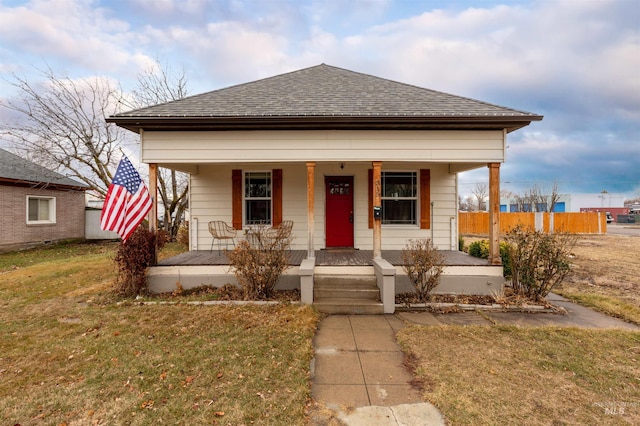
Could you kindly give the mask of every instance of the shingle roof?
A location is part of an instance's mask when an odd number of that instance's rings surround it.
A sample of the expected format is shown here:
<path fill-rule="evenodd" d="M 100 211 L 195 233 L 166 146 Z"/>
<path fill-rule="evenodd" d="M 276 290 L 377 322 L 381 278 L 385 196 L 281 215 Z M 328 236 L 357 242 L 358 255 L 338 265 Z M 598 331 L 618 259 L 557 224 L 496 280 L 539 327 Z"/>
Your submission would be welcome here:
<path fill-rule="evenodd" d="M 61 186 L 69 188 L 82 189 L 88 188 L 87 185 L 66 177 L 58 173 L 38 165 L 22 158 L 5 150 L 0 149 L 0 181 L 16 183 L 37 186 L 50 185 L 57 186 Z"/>
<path fill-rule="evenodd" d="M 344 123 L 346 119 L 356 119 L 371 123 L 373 119 L 379 122 L 405 121 L 409 119 L 412 123 L 443 121 L 451 122 L 460 121 L 515 121 L 528 123 L 543 118 L 534 114 L 423 88 L 322 64 L 313 67 L 197 95 L 171 102 L 115 115 L 108 120 L 123 125 L 132 124 L 134 119 L 143 128 L 142 122 L 160 123 L 160 119 L 176 120 L 186 123 L 223 122 L 232 120 L 255 119 L 264 123 L 282 120 L 292 124 L 295 120 L 306 121 Z"/>

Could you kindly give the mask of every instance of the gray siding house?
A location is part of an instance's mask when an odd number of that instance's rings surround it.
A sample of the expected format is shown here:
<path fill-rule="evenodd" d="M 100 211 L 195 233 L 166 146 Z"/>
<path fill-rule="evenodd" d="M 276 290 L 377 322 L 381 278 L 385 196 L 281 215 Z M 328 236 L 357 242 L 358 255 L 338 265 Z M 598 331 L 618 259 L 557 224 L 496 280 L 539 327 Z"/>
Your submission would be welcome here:
<path fill-rule="evenodd" d="M 321 268 L 344 266 L 323 260 L 332 251 L 351 252 L 366 260 L 363 265 L 346 264 L 369 268 L 367 273 L 402 271 L 396 256 L 409 239 L 430 238 L 439 249 L 452 253 L 457 251 L 457 173 L 478 168 L 487 168 L 490 182 L 493 229 L 498 229 L 500 163 L 504 162 L 508 134 L 543 117 L 529 113 L 322 64 L 312 67 L 113 116 L 107 119 L 140 135 L 142 161 L 150 165 L 150 177 L 158 165 L 190 173 L 190 248 L 193 254 L 209 252 L 212 241 L 206 224 L 221 219 L 238 230 L 238 235 L 258 224 L 277 225 L 285 220 L 293 221 L 293 249 L 301 254 L 302 261 L 290 271 L 301 288 L 309 273 L 315 277 L 326 272 Z M 452 263 L 440 291 L 486 292 L 502 285 L 498 238 L 495 232 L 491 239 L 492 253 L 488 268 L 463 272 L 482 278 L 463 281 L 454 278 L 464 273 Z M 208 266 L 194 273 L 194 282 L 211 283 L 215 274 L 223 275 L 224 265 L 219 272 Z M 192 259 L 183 264 L 164 265 L 180 273 L 183 287 L 188 266 L 206 266 Z M 169 270 L 156 270 L 160 274 L 170 274 Z M 156 182 L 150 181 L 151 192 Z"/>

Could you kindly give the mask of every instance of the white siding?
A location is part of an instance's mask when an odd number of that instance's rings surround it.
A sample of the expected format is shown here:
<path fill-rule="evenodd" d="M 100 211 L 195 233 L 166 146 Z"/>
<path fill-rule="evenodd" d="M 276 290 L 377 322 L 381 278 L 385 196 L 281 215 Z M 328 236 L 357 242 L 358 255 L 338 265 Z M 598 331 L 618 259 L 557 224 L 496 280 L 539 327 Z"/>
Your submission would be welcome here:
<path fill-rule="evenodd" d="M 208 250 L 211 245 L 211 238 L 207 228 L 208 220 L 224 220 L 231 224 L 232 220 L 231 197 L 231 179 L 232 169 L 257 170 L 283 169 L 283 219 L 294 220 L 293 237 L 293 249 L 307 249 L 307 234 L 306 167 L 304 163 L 291 164 L 273 163 L 247 163 L 232 165 L 226 164 L 212 165 L 200 164 L 199 175 L 191 175 L 191 196 L 190 203 L 191 217 L 197 220 L 198 250 Z M 325 176 L 334 176 L 345 175 L 354 177 L 354 239 L 356 248 L 371 249 L 373 242 L 373 232 L 368 227 L 368 170 L 372 165 L 368 162 L 344 162 L 344 169 L 339 168 L 339 162 L 317 163 L 315 177 L 315 218 L 314 243 L 317 250 L 325 247 Z M 451 217 L 455 217 L 457 208 L 455 175 L 448 173 L 448 164 L 424 163 L 403 163 L 383 162 L 382 171 L 418 171 L 422 168 L 431 169 L 431 199 L 433 203 L 433 235 L 435 244 L 442 249 L 449 249 L 451 245 Z M 408 238 L 432 238 L 432 229 L 422 230 L 417 226 L 398 226 L 384 225 L 382 232 L 382 249 L 403 249 Z"/>
<path fill-rule="evenodd" d="M 504 162 L 504 135 L 502 131 L 367 131 L 317 130 L 313 131 L 242 131 L 217 132 L 195 131 L 191 132 L 147 131 L 142 134 L 142 159 L 144 163 L 179 164 L 225 163 L 234 162 L 268 162 L 335 161 L 416 161 L 453 163 Z"/>

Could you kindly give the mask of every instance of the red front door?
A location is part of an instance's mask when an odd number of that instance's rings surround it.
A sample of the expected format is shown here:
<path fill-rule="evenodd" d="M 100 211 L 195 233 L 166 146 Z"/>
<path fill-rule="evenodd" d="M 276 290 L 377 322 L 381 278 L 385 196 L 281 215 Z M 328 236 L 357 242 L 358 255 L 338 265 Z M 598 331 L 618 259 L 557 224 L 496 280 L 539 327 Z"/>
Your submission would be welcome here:
<path fill-rule="evenodd" d="M 334 176 L 332 177 L 325 177 L 326 209 L 325 213 L 326 221 L 325 225 L 326 241 L 326 247 L 354 247 L 353 206 L 353 176 Z"/>

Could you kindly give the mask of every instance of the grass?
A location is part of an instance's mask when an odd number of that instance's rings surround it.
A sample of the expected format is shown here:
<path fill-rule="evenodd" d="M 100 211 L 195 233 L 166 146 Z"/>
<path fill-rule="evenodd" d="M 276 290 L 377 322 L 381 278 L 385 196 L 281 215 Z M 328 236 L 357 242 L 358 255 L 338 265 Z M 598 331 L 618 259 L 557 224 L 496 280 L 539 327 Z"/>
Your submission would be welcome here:
<path fill-rule="evenodd" d="M 619 297 L 600 294 L 592 292 L 576 290 L 560 287 L 558 293 L 582 305 L 593 308 L 614 317 L 623 319 L 629 322 L 640 325 L 640 307 L 639 307 L 624 300 Z"/>
<path fill-rule="evenodd" d="M 640 239 L 636 237 L 630 237 L 611 235 L 581 236 L 573 251 L 572 271 L 565 281 L 554 291 L 581 304 L 591 307 L 610 315 L 640 325 L 640 257 L 638 253 L 640 249 Z"/>
<path fill-rule="evenodd" d="M 310 405 L 309 363 L 313 355 L 312 340 L 319 316 L 311 308 L 285 304 L 267 307 L 237 307 L 166 304 L 143 305 L 133 300 L 119 300 L 110 293 L 115 271 L 113 260 L 117 243 L 74 244 L 0 255 L 0 424 L 230 424 L 308 424 L 305 408 Z M 523 328 L 503 326 L 411 326 L 400 332 L 397 338 L 413 363 L 417 382 L 424 386 L 424 397 L 441 409 L 450 424 L 640 424 L 640 333 L 617 330 L 586 330 L 570 328 Z M 605 275 L 608 265 L 589 265 L 602 260 L 577 263 Z M 598 255 L 610 251 L 608 239 L 596 239 Z M 178 253 L 182 249 L 171 245 L 160 257 Z M 576 250 L 576 262 L 582 262 L 587 255 Z M 617 271 L 615 279 L 624 282 L 625 271 Z"/>
<path fill-rule="evenodd" d="M 240 424 L 305 424 L 305 406 L 310 402 L 309 365 L 313 352 L 311 344 L 318 317 L 311 308 L 285 304 L 271 307 L 210 307 L 186 305 L 141 305 L 129 300 L 119 304 L 110 292 L 115 270 L 112 260 L 117 243 L 69 245 L 0 255 L 0 272 L 3 284 L 0 289 L 0 424 Z"/>
<path fill-rule="evenodd" d="M 413 361 L 417 382 L 424 384 L 424 397 L 442 411 L 449 424 L 462 425 L 484 424 L 489 425 L 640 424 L 640 333 L 617 330 L 593 330 L 549 327 L 523 328 L 507 326 L 447 326 L 425 327 L 413 326 L 400 331 L 398 340 Z"/>
<path fill-rule="evenodd" d="M 563 283 L 551 290 L 554 292 L 577 302 L 612 316 L 640 325 L 640 256 L 637 255 L 640 250 L 640 238 L 636 237 L 613 235 L 581 235 L 572 253 L 572 270 Z M 473 242 L 484 238 L 477 236 L 464 236 L 466 246 Z"/>

